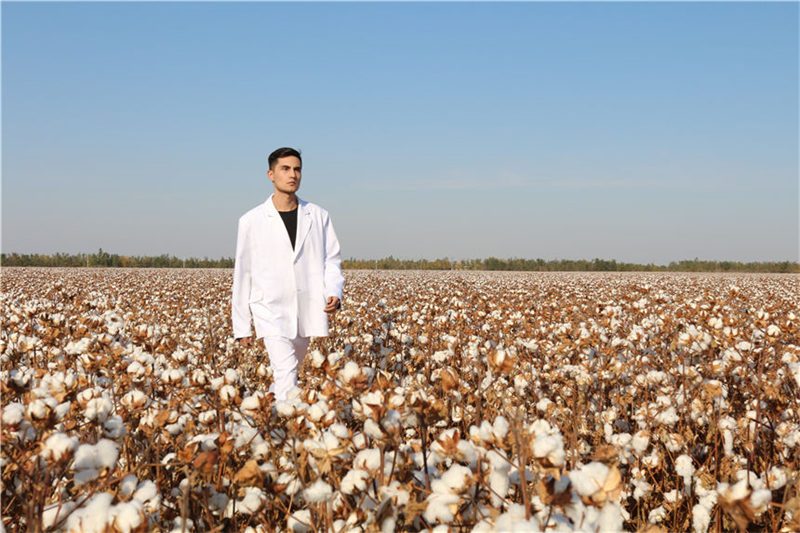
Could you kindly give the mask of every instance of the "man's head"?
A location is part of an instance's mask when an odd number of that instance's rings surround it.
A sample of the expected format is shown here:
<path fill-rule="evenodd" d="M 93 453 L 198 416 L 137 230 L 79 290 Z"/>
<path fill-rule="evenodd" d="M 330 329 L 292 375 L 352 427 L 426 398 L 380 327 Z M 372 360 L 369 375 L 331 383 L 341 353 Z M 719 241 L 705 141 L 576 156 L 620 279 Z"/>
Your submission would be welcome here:
<path fill-rule="evenodd" d="M 302 162 L 301 155 L 299 151 L 293 148 L 287 147 L 283 147 L 275 150 L 268 156 L 268 166 L 269 170 L 275 170 L 275 165 L 278 159 L 289 156 L 293 156 Z"/>
<path fill-rule="evenodd" d="M 288 194 L 294 194 L 299 188 L 301 179 L 302 163 L 300 152 L 292 148 L 284 147 L 276 150 L 271 153 L 268 158 L 269 169 L 268 176 L 273 183 L 275 191 Z"/>

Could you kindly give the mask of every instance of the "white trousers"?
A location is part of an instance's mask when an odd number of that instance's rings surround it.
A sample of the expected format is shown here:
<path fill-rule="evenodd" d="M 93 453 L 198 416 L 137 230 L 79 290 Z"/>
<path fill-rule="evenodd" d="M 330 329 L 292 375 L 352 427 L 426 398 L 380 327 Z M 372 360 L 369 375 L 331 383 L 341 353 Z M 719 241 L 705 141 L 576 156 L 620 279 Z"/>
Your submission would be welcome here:
<path fill-rule="evenodd" d="M 273 383 L 268 391 L 275 393 L 276 401 L 285 400 L 289 391 L 297 385 L 297 372 L 306 354 L 310 341 L 309 337 L 297 337 L 292 339 L 279 336 L 271 336 L 263 338 L 273 372 Z"/>

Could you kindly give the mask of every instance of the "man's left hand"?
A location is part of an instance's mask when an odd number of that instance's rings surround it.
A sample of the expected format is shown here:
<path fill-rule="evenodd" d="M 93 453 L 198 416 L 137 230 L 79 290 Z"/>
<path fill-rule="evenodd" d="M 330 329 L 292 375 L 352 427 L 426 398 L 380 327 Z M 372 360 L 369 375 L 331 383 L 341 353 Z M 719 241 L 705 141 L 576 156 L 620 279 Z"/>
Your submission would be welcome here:
<path fill-rule="evenodd" d="M 326 307 L 325 305 L 324 311 L 327 313 L 332 313 L 337 311 L 341 306 L 340 299 L 334 296 L 332 296 L 327 299 Z"/>

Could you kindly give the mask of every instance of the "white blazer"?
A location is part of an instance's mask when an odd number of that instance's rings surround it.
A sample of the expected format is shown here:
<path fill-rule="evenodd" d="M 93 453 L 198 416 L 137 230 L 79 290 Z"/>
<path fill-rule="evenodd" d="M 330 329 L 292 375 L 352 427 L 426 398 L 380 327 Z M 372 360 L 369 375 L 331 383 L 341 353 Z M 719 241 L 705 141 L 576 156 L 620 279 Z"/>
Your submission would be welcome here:
<path fill-rule="evenodd" d="M 239 220 L 232 293 L 232 317 L 234 338 L 251 336 L 250 320 L 252 315 L 257 337 L 282 336 L 290 338 L 328 335 L 328 317 L 324 310 L 328 296 L 337 296 L 341 301 L 344 281 L 341 269 L 340 246 L 327 210 L 298 198 L 297 231 L 294 250 L 284 223 L 273 203 L 271 194 L 265 202 L 244 214 Z"/>

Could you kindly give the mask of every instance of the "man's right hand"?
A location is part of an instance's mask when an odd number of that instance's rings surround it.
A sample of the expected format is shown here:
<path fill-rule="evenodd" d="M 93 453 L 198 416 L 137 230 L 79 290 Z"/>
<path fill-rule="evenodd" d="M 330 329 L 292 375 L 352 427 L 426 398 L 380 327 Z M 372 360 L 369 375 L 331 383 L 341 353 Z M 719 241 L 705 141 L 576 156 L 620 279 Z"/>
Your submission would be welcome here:
<path fill-rule="evenodd" d="M 252 344 L 252 337 L 244 337 L 237 339 L 237 340 L 239 344 L 242 348 L 249 348 Z"/>

